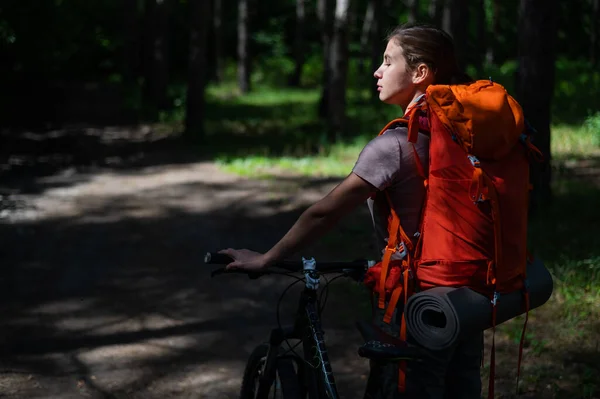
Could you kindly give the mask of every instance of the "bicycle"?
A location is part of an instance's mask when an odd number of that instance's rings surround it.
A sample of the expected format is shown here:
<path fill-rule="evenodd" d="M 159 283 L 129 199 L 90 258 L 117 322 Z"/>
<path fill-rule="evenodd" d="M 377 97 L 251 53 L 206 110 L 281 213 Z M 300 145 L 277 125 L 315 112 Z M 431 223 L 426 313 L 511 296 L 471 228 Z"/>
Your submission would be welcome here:
<path fill-rule="evenodd" d="M 284 290 L 277 304 L 277 327 L 272 330 L 268 341 L 256 347 L 250 355 L 245 368 L 240 393 L 240 399 L 259 399 L 268 398 L 271 392 L 275 398 L 279 394 L 286 399 L 319 399 L 323 398 L 334 399 L 339 398 L 324 338 L 320 316 L 326 302 L 328 284 L 340 277 L 348 277 L 358 282 L 362 281 L 368 267 L 373 266 L 376 262 L 363 260 L 348 262 L 321 262 L 317 265 L 315 259 L 302 259 L 302 261 L 282 261 L 261 272 L 239 270 L 227 271 L 223 268 L 217 269 L 211 273 L 211 277 L 227 273 L 243 273 L 254 279 L 271 274 L 279 274 L 293 277 L 297 279 Z M 423 356 L 417 348 L 387 334 L 367 321 L 358 321 L 356 325 L 365 341 L 358 349 L 359 356 L 376 361 L 419 361 Z M 300 295 L 294 326 L 282 327 L 279 316 L 279 306 L 284 295 L 292 286 L 303 281 L 305 286 Z M 225 265 L 233 261 L 227 255 L 208 252 L 204 263 Z M 327 281 L 323 290 L 318 294 L 321 277 L 331 273 L 338 273 L 337 277 Z M 294 272 L 303 272 L 304 278 L 295 277 Z M 302 355 L 298 354 L 295 350 L 301 343 Z M 292 346 L 288 341 L 299 340 Z M 324 292 L 326 300 L 320 304 Z M 281 347 L 286 342 L 288 349 Z"/>

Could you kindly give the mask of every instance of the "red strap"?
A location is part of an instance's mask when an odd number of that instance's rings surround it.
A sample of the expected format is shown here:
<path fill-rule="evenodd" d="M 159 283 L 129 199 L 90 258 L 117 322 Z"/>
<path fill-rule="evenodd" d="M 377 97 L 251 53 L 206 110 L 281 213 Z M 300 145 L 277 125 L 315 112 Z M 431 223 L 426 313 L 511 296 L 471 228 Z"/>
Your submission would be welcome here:
<path fill-rule="evenodd" d="M 407 252 L 412 252 L 413 248 L 412 241 L 407 235 L 403 229 L 401 225 L 400 220 L 394 208 L 392 200 L 387 191 L 385 191 L 385 195 L 390 209 L 390 217 L 393 221 L 397 221 L 398 227 L 393 230 L 390 229 L 393 227 L 389 222 L 388 225 L 388 232 L 389 236 L 388 241 L 389 246 L 389 238 L 391 238 L 393 232 L 394 237 L 396 240 L 395 245 L 399 244 L 398 243 L 398 233 L 402 241 L 407 247 Z"/>
<path fill-rule="evenodd" d="M 406 263 L 407 266 L 403 273 L 404 295 L 404 304 L 405 308 L 409 296 L 413 294 L 410 290 L 409 280 L 410 276 L 409 262 Z M 406 388 L 406 361 L 400 361 L 399 367 L 399 371 L 398 388 L 401 393 L 405 392 Z M 403 312 L 402 317 L 400 329 L 400 337 L 402 341 L 406 341 L 407 335 L 405 312 Z"/>
<path fill-rule="evenodd" d="M 503 267 L 502 237 L 501 220 L 500 208 L 496 190 L 490 178 L 484 173 L 483 176 L 483 181 L 487 188 L 487 194 L 488 194 L 492 209 L 492 217 L 494 225 L 495 251 L 495 261 L 492 270 L 489 270 L 488 277 L 488 284 L 496 285 L 496 277 L 494 268 Z"/>
<path fill-rule="evenodd" d="M 406 365 L 407 367 L 406 361 L 403 360 L 399 362 L 398 388 L 400 393 L 404 393 L 406 390 Z M 406 324 L 405 317 L 403 312 L 401 323 L 400 336 L 402 341 L 406 341 Z"/>
<path fill-rule="evenodd" d="M 390 210 L 390 215 L 388 219 L 388 241 L 382 261 L 382 265 L 380 277 L 379 308 L 384 310 L 385 306 L 385 283 L 388 273 L 392 254 L 396 252 L 398 244 L 401 242 L 406 248 L 407 253 L 412 252 L 413 248 L 412 242 L 405 233 L 402 227 L 398 216 L 394 209 L 389 193 L 385 190 L 385 194 Z"/>
<path fill-rule="evenodd" d="M 474 202 L 478 202 L 482 198 L 483 190 L 483 171 L 478 167 L 474 169 L 472 177 L 472 181 L 469 188 L 469 195 L 470 199 Z"/>
<path fill-rule="evenodd" d="M 385 309 L 385 300 L 386 296 L 385 289 L 385 283 L 391 259 L 391 255 L 395 252 L 395 244 L 393 248 L 389 245 L 393 238 L 389 237 L 388 240 L 388 244 L 385 250 L 381 265 L 380 277 L 378 305 L 379 309 Z"/>
<path fill-rule="evenodd" d="M 418 138 L 418 134 L 420 129 L 419 118 L 419 113 L 415 112 L 416 108 L 410 113 L 409 119 L 408 130 L 408 134 L 407 138 L 409 142 L 414 143 L 416 143 Z"/>
<path fill-rule="evenodd" d="M 543 162 L 544 160 L 544 156 L 542 152 L 534 145 L 531 143 L 531 139 L 529 136 L 525 142 L 526 147 L 529 154 L 532 159 L 537 162 Z"/>
<path fill-rule="evenodd" d="M 426 177 L 422 163 L 416 149 L 415 145 L 411 143 L 412 145 L 413 152 L 417 169 L 418 173 L 422 178 L 426 180 L 427 177 Z"/>
<path fill-rule="evenodd" d="M 403 124 L 407 125 L 409 124 L 409 120 L 404 118 L 399 118 L 391 121 L 387 124 L 385 126 L 379 133 L 378 135 L 382 135 L 384 132 L 388 130 L 393 126 L 397 124 Z"/>
<path fill-rule="evenodd" d="M 527 248 L 526 254 L 527 258 L 527 262 L 531 264 L 532 263 L 534 262 L 534 257 L 528 249 Z"/>
<path fill-rule="evenodd" d="M 490 360 L 490 371 L 488 387 L 488 399 L 494 399 L 494 393 L 495 371 L 495 338 L 496 316 L 496 304 L 494 304 L 492 311 L 492 324 L 493 330 L 491 355 Z"/>
<path fill-rule="evenodd" d="M 403 290 L 403 288 L 400 284 L 399 286 L 395 287 L 393 291 L 387 308 L 384 316 L 383 320 L 386 324 L 390 324 L 393 314 L 394 310 L 395 310 L 401 294 Z"/>
<path fill-rule="evenodd" d="M 528 319 L 528 315 L 530 308 L 530 304 L 529 291 L 525 287 L 524 295 L 526 310 L 525 315 L 525 319 L 522 332 L 519 349 L 518 365 L 517 369 L 516 392 L 518 396 L 519 385 L 519 381 L 523 352 L 525 336 Z"/>

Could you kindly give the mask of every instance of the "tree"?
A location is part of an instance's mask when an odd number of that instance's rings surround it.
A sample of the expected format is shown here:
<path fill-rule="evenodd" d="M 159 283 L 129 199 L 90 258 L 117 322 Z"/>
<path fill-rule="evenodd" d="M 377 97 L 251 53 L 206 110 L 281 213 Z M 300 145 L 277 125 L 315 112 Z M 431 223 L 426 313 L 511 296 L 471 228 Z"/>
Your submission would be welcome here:
<path fill-rule="evenodd" d="M 237 72 L 239 89 L 243 93 L 250 91 L 250 61 L 249 48 L 248 25 L 249 14 L 248 5 L 248 0 L 238 0 L 238 44 L 237 48 L 238 62 Z"/>
<path fill-rule="evenodd" d="M 374 73 L 382 62 L 383 54 L 386 44 L 384 40 L 383 8 L 383 4 L 382 0 L 372 0 L 373 7 L 374 23 L 371 32 L 371 47 L 370 45 L 371 52 L 370 57 L 371 69 L 371 73 Z M 379 92 L 373 89 L 371 92 L 373 101 L 379 101 Z"/>
<path fill-rule="evenodd" d="M 599 22 L 600 18 L 600 0 L 592 0 L 591 32 L 590 39 L 590 59 L 593 65 L 598 65 L 600 62 L 600 58 L 599 54 L 600 50 L 600 38 L 599 40 L 600 32 Z"/>
<path fill-rule="evenodd" d="M 383 4 L 383 0 L 370 0 L 368 4 L 362 29 L 360 42 L 363 55 L 360 61 L 360 73 L 371 78 L 364 67 L 364 62 L 363 58 L 367 58 L 371 61 L 369 67 L 372 74 L 380 65 L 384 48 L 383 25 L 384 25 Z M 372 89 L 372 100 L 378 100 L 378 92 Z"/>
<path fill-rule="evenodd" d="M 534 188 L 532 195 L 532 206 L 547 202 L 551 199 L 551 174 L 550 163 L 551 157 L 550 142 L 551 102 L 554 90 L 555 68 L 556 14 L 557 0 L 520 0 L 518 31 L 519 35 L 517 80 L 517 97 L 524 111 L 526 118 L 537 131 L 534 137 L 534 144 L 540 149 L 544 156 L 544 161 L 540 164 L 534 163 L 532 169 L 532 181 Z"/>
<path fill-rule="evenodd" d="M 419 17 L 418 13 L 419 5 L 419 1 L 417 0 L 404 0 L 406 1 L 406 5 L 408 9 L 408 15 L 407 22 L 409 23 L 413 23 L 417 22 Z"/>
<path fill-rule="evenodd" d="M 214 76 L 217 83 L 221 82 L 223 80 L 224 68 L 223 61 L 224 63 L 223 35 L 222 12 L 222 0 L 214 0 L 213 15 L 214 46 L 214 54 L 215 66 L 214 64 L 215 71 Z"/>
<path fill-rule="evenodd" d="M 335 11 L 334 28 L 331 45 L 330 65 L 331 77 L 331 86 L 328 99 L 330 115 L 329 120 L 330 139 L 334 139 L 342 130 L 345 124 L 346 112 L 346 82 L 348 66 L 348 19 L 350 0 L 337 0 Z"/>
<path fill-rule="evenodd" d="M 305 58 L 304 33 L 305 27 L 305 0 L 296 0 L 296 21 L 294 41 L 293 52 L 295 63 L 294 71 L 289 82 L 291 86 L 297 87 L 300 85 L 302 70 L 304 64 Z"/>
<path fill-rule="evenodd" d="M 317 0 L 317 14 L 320 28 L 323 57 L 322 91 L 319 103 L 319 114 L 320 118 L 326 118 L 329 113 L 329 96 L 331 76 L 330 48 L 332 35 L 333 35 L 333 0 Z"/>
<path fill-rule="evenodd" d="M 139 13 L 138 0 L 123 0 L 122 6 L 123 8 L 123 27 L 124 35 L 123 58 L 123 69 L 124 81 L 129 84 L 135 83 L 138 74 L 138 70 L 140 62 L 140 40 L 139 42 L 140 34 Z"/>
<path fill-rule="evenodd" d="M 499 0 L 488 0 L 491 1 L 491 34 L 487 42 L 486 61 L 491 64 L 496 62 L 496 53 L 495 48 L 497 44 L 500 33 L 500 4 Z"/>
<path fill-rule="evenodd" d="M 205 0 L 189 0 L 190 24 L 190 35 L 187 94 L 186 114 L 185 118 L 186 134 L 196 134 L 202 137 L 203 131 L 204 109 L 204 97 L 206 78 L 206 63 L 208 26 L 210 22 L 210 2 Z"/>
<path fill-rule="evenodd" d="M 431 23 L 436 26 L 441 27 L 443 18 L 444 10 L 444 0 L 430 0 L 429 9 L 429 16 Z"/>
<path fill-rule="evenodd" d="M 359 61 L 360 72 L 363 73 L 365 72 L 364 67 L 364 59 L 370 55 L 368 50 L 370 46 L 372 38 L 372 33 L 374 26 L 377 22 L 375 20 L 374 11 L 375 1 L 369 1 L 366 10 L 361 31 L 360 42 L 363 57 L 361 57 Z"/>
<path fill-rule="evenodd" d="M 445 3 L 443 19 L 443 29 L 447 31 L 452 37 L 455 43 L 455 50 L 459 67 L 462 71 L 466 66 L 466 59 L 468 38 L 469 4 L 468 0 L 446 0 Z"/>
<path fill-rule="evenodd" d="M 476 67 L 479 73 L 483 72 L 483 65 L 485 60 L 486 44 L 487 36 L 486 21 L 485 4 L 485 0 L 479 0 L 476 5 L 476 31 L 477 35 L 476 40 L 476 46 L 475 57 L 473 57 L 476 61 Z"/>
<path fill-rule="evenodd" d="M 147 0 L 147 23 L 146 31 L 148 35 L 150 63 L 146 76 L 146 87 L 152 109 L 153 117 L 156 117 L 157 111 L 166 109 L 168 105 L 167 88 L 169 80 L 169 52 L 168 46 L 169 10 L 171 0 Z"/>

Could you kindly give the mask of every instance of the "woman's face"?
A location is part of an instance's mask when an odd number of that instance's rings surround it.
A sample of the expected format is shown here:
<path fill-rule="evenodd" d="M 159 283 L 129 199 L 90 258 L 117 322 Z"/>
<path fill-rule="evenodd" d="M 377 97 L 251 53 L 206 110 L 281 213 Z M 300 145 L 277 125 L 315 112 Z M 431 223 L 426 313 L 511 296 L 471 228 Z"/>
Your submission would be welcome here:
<path fill-rule="evenodd" d="M 416 92 L 417 87 L 414 81 L 414 73 L 409 70 L 404 56 L 402 47 L 397 44 L 393 38 L 388 43 L 384 55 L 384 59 L 382 65 L 375 71 L 374 76 L 377 80 L 377 86 L 379 93 L 379 99 L 386 103 L 400 106 L 405 110 L 414 97 Z"/>

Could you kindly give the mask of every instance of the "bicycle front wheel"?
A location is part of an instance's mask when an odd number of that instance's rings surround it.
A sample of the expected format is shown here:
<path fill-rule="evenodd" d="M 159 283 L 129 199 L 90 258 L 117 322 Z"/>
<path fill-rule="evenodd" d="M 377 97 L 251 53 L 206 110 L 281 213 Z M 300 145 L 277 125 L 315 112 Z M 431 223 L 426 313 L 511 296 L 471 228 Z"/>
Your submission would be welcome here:
<path fill-rule="evenodd" d="M 270 375 L 265 375 L 265 366 L 269 349 L 269 343 L 264 343 L 255 348 L 248 359 L 244 373 L 240 394 L 240 399 L 298 399 L 304 396 L 300 393 L 300 389 L 298 385 L 298 377 L 292 359 L 285 357 L 276 357 L 276 364 L 274 366 L 276 371 Z"/>

